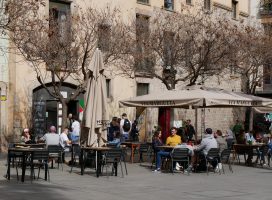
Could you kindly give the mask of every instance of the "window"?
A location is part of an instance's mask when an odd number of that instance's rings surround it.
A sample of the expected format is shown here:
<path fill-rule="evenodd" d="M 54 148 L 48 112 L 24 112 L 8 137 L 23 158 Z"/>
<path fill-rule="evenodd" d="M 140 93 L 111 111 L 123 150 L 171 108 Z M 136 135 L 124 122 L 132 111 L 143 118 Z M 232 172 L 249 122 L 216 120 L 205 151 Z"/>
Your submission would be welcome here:
<path fill-rule="evenodd" d="M 173 58 L 173 51 L 175 46 L 174 43 L 174 36 L 175 36 L 173 32 L 167 31 L 168 32 L 164 32 L 164 56 L 165 66 L 172 66 Z"/>
<path fill-rule="evenodd" d="M 238 17 L 238 8 L 237 10 L 238 6 L 238 2 L 236 0 L 232 0 L 232 12 L 233 16 L 231 16 L 235 19 L 239 18 Z"/>
<path fill-rule="evenodd" d="M 111 91 L 110 93 L 111 89 L 111 80 L 110 79 L 106 79 L 106 92 L 107 98 L 110 98 L 111 94 Z"/>
<path fill-rule="evenodd" d="M 137 14 L 136 17 L 136 33 L 137 47 L 137 51 L 135 55 L 135 59 L 136 71 L 139 72 L 145 72 L 149 69 L 152 64 L 152 62 L 150 58 L 150 54 L 147 47 L 149 36 L 149 17 L 144 15 Z"/>
<path fill-rule="evenodd" d="M 98 28 L 98 48 L 103 51 L 108 51 L 109 49 L 109 42 L 111 30 L 110 31 L 110 26 L 106 24 L 101 24 Z"/>
<path fill-rule="evenodd" d="M 271 75 L 272 69 L 271 65 L 265 65 L 263 70 L 264 74 L 264 84 L 272 84 L 272 76 Z"/>
<path fill-rule="evenodd" d="M 188 5 L 192 5 L 192 0 L 186 0 L 186 4 Z"/>
<path fill-rule="evenodd" d="M 58 34 L 59 37 L 64 38 L 69 34 L 70 22 L 69 24 L 70 8 L 70 3 L 58 2 L 59 1 L 50 0 L 49 3 L 49 15 L 50 19 L 49 23 L 50 29 L 54 34 Z"/>
<path fill-rule="evenodd" d="M 210 12 L 211 8 L 211 0 L 204 0 L 204 9 L 209 10 Z"/>
<path fill-rule="evenodd" d="M 140 96 L 145 95 L 149 93 L 149 83 L 137 83 L 137 94 L 135 95 Z"/>
<path fill-rule="evenodd" d="M 137 3 L 140 3 L 149 4 L 149 0 L 137 0 Z"/>
<path fill-rule="evenodd" d="M 50 51 L 50 59 L 47 63 L 47 70 L 67 71 L 74 70 L 76 66 L 75 63 L 76 62 L 71 55 L 72 52 L 70 50 L 71 37 L 70 10 L 70 3 L 59 1 L 53 0 L 49 0 L 49 28 L 50 30 L 49 35 L 50 41 L 49 48 L 53 48 L 53 51 Z"/>
<path fill-rule="evenodd" d="M 174 0 L 164 0 L 164 8 L 168 10 L 174 10 Z"/>

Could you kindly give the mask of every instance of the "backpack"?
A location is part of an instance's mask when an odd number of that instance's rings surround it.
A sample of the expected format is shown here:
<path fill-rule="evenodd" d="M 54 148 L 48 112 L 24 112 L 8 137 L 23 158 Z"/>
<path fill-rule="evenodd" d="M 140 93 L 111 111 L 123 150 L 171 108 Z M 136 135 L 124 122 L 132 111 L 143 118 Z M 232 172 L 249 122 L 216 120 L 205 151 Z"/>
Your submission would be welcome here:
<path fill-rule="evenodd" d="M 128 119 L 124 119 L 124 123 L 123 128 L 124 132 L 128 132 L 130 130 L 131 126 L 131 124 L 129 120 Z"/>

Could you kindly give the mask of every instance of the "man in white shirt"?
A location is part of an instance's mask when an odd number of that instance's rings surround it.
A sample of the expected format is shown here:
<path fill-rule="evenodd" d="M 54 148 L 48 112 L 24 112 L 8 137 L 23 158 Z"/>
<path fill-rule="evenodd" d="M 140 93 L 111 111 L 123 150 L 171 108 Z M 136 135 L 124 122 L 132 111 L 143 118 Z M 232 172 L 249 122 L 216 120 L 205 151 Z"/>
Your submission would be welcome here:
<path fill-rule="evenodd" d="M 77 142 L 79 141 L 80 131 L 80 124 L 77 117 L 74 117 L 74 120 L 72 124 L 72 132 L 71 139 L 73 142 Z"/>
<path fill-rule="evenodd" d="M 69 140 L 67 134 L 68 136 L 68 128 L 65 128 L 63 132 L 60 134 L 59 143 L 60 145 L 66 152 L 70 150 L 71 141 Z M 65 164 L 65 155 L 63 151 L 62 158 L 62 159 Z"/>
<path fill-rule="evenodd" d="M 132 125 L 131 121 L 129 119 L 128 121 L 127 115 L 128 114 L 124 113 L 122 114 L 122 118 L 120 122 L 120 129 L 122 141 L 129 139 L 129 135 L 131 131 Z"/>

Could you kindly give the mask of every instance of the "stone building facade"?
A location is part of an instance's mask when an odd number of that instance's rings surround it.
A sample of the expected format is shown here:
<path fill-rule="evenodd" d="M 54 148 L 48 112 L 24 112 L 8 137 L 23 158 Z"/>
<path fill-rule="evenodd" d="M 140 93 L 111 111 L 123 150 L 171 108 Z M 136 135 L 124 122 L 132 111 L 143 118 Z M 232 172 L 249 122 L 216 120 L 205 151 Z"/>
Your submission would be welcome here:
<path fill-rule="evenodd" d="M 41 87 L 36 78 L 35 74 L 27 62 L 26 62 L 19 56 L 15 54 L 9 54 L 5 57 L 1 56 L 0 77 L 1 95 L 4 96 L 1 102 L 0 116 L 1 136 L 2 142 L 16 140 L 24 127 L 33 127 L 31 122 L 41 114 L 42 130 L 46 131 L 49 125 L 55 125 L 59 127 L 60 109 L 61 105 L 48 95 Z M 184 6 L 193 8 L 196 4 L 202 3 L 204 8 L 212 11 L 229 13 L 229 16 L 238 21 L 244 20 L 246 23 L 253 19 L 251 16 L 255 16 L 251 11 L 251 0 L 141 0 L 103 0 L 84 1 L 80 0 L 48 0 L 46 4 L 45 15 L 49 13 L 49 9 L 53 4 L 62 7 L 69 6 L 72 12 L 78 12 L 75 5 L 79 5 L 83 8 L 90 5 L 98 8 L 102 8 L 108 5 L 119 8 L 125 20 L 130 18 L 134 18 L 137 14 L 152 15 L 153 10 L 159 8 L 169 10 L 169 12 L 181 12 Z M 124 99 L 135 96 L 138 94 L 153 93 L 159 92 L 167 89 L 159 80 L 142 77 L 132 79 L 116 76 L 109 71 L 106 71 L 108 90 L 108 104 L 110 112 L 110 117 L 116 116 L 120 117 L 123 112 L 126 112 L 131 120 L 135 119 L 136 115 L 136 108 L 119 108 L 118 101 Z M 232 109 L 218 109 L 214 108 L 205 110 L 205 126 L 215 129 L 220 129 L 224 131 L 233 124 L 234 119 L 241 117 L 240 111 Z M 141 130 L 141 140 L 150 139 L 154 126 L 158 125 L 158 121 L 159 109 L 147 109 L 139 115 L 139 126 Z M 241 84 L 239 77 L 229 74 L 224 80 L 217 77 L 211 78 L 204 84 L 209 87 L 218 87 L 239 92 L 241 88 Z M 175 120 L 187 119 L 191 119 L 193 124 L 197 124 L 197 133 L 201 134 L 201 119 L 202 111 L 176 109 L 171 111 L 171 126 Z M 69 79 L 62 91 L 67 95 L 71 95 L 75 86 L 73 80 Z M 83 97 L 79 96 L 77 100 L 71 103 L 69 112 L 78 114 L 79 102 Z M 34 108 L 39 110 L 34 116 L 32 113 Z M 7 42 L 5 45 L 10 47 L 13 45 Z M 182 88 L 182 85 L 178 85 L 177 88 Z"/>

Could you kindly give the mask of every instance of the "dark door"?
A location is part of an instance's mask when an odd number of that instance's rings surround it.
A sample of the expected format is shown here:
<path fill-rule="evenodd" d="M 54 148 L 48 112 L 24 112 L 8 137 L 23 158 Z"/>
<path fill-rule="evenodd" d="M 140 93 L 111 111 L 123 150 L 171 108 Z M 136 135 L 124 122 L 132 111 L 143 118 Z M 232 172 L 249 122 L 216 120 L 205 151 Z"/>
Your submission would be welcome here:
<path fill-rule="evenodd" d="M 171 112 L 171 108 L 159 108 L 159 120 L 158 118 L 159 125 L 162 129 L 162 138 L 163 142 L 165 142 L 167 137 L 169 136 L 170 132 L 170 128 Z"/>
<path fill-rule="evenodd" d="M 49 100 L 51 101 L 46 101 L 46 131 L 48 131 L 50 127 L 51 126 L 55 126 L 56 128 L 58 127 L 57 124 L 57 103 L 59 102 L 55 101 L 53 101 Z"/>

